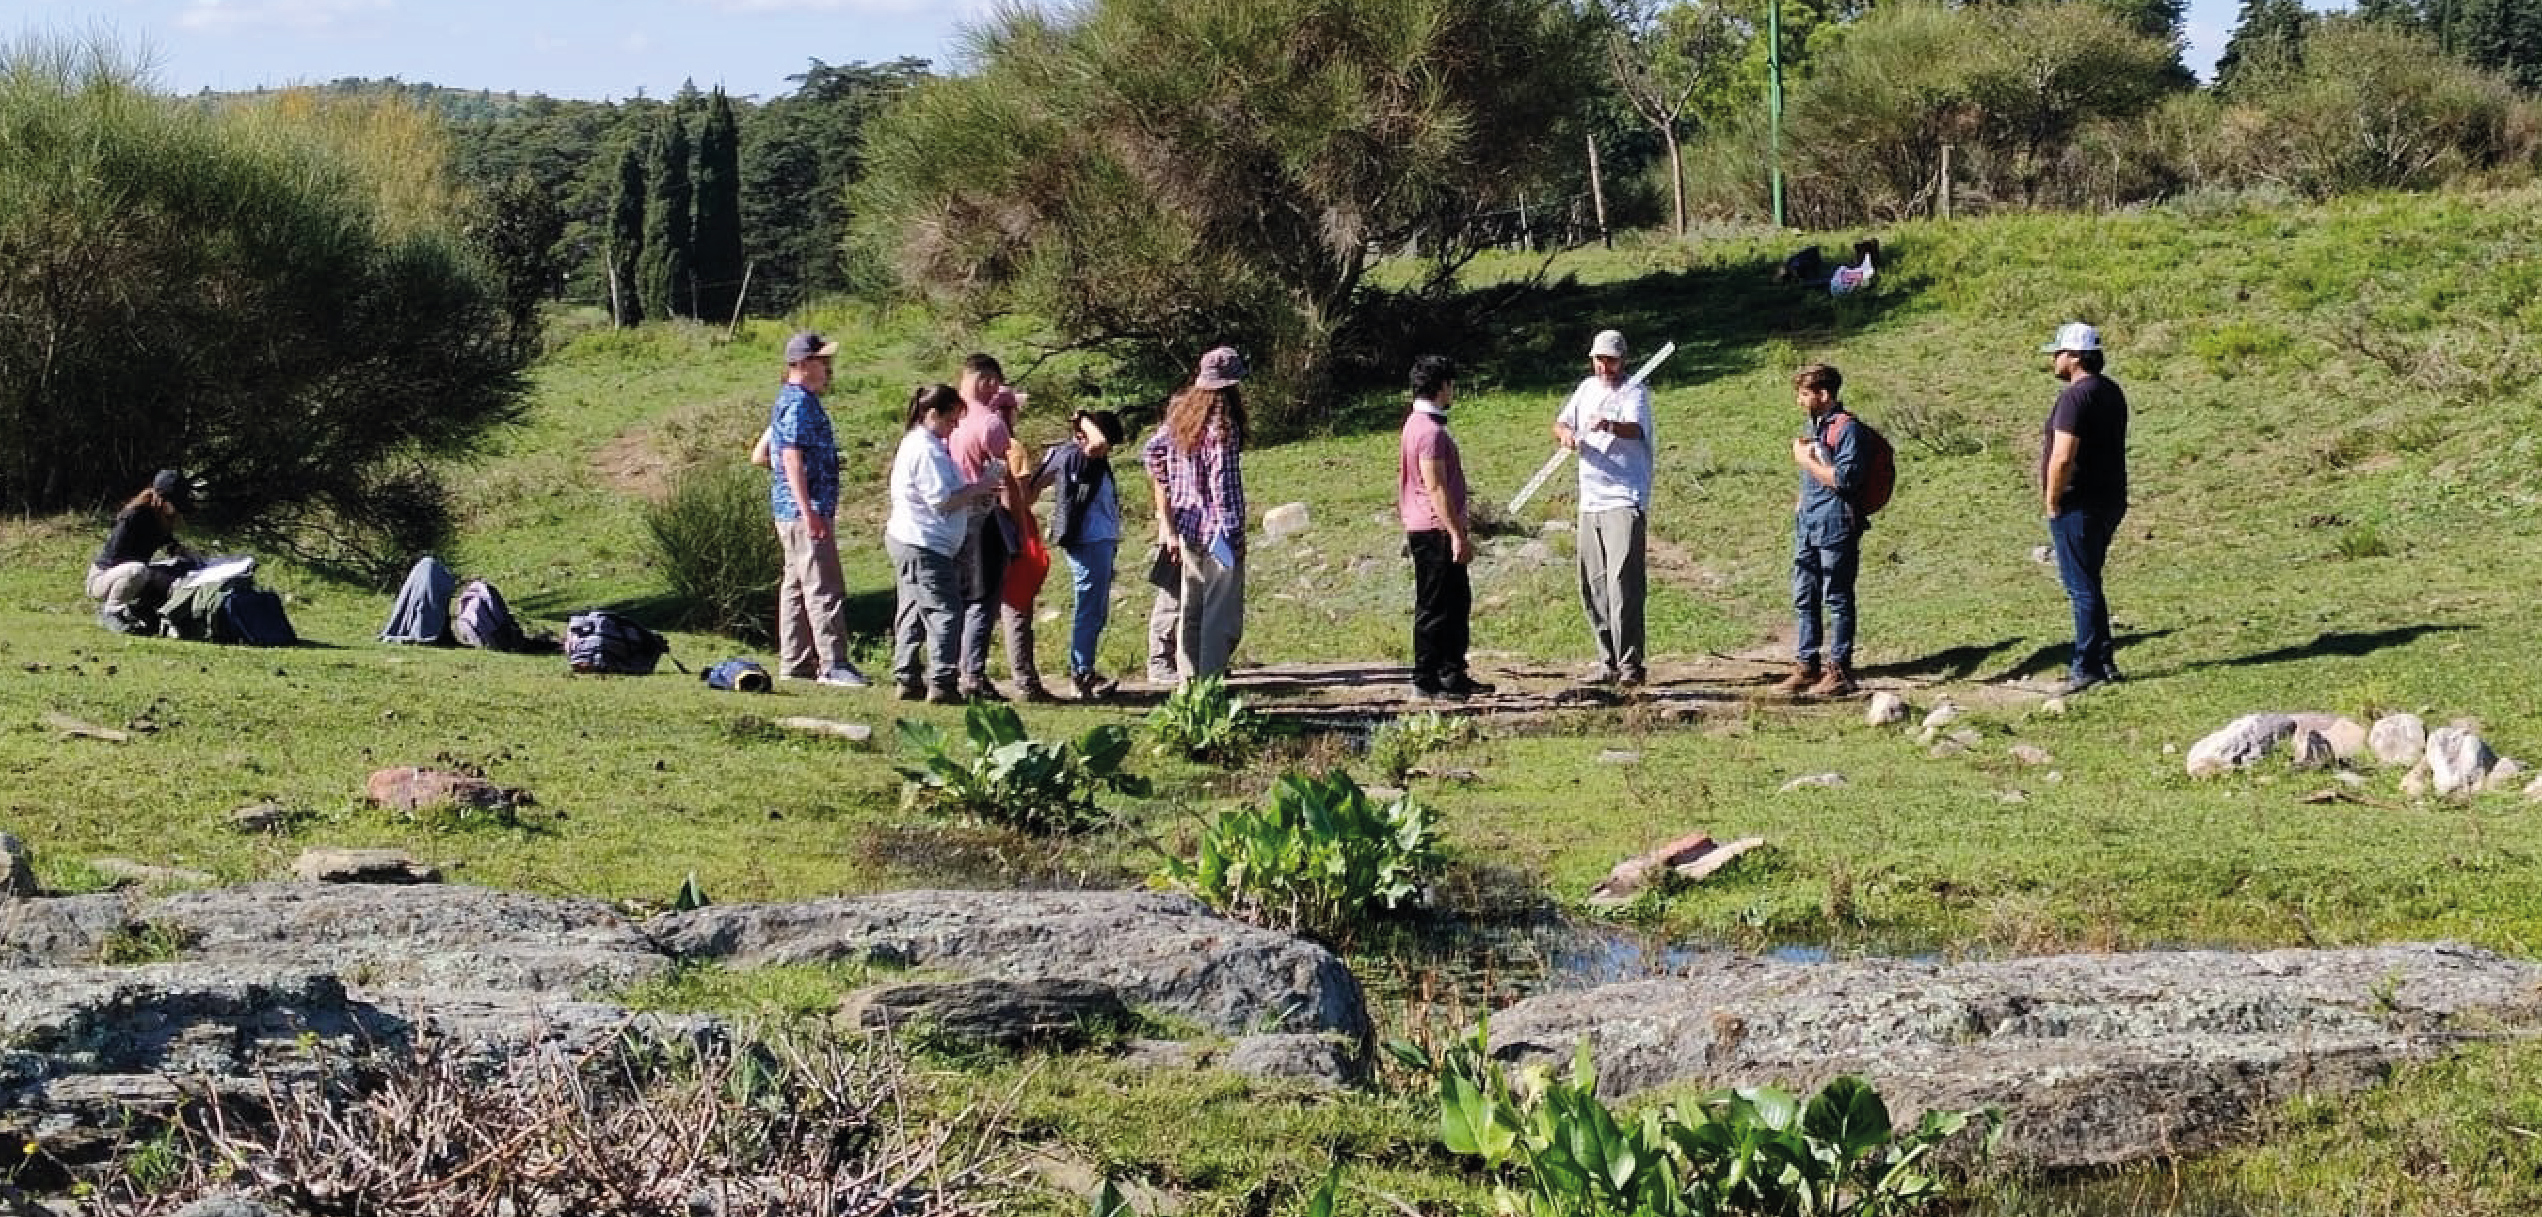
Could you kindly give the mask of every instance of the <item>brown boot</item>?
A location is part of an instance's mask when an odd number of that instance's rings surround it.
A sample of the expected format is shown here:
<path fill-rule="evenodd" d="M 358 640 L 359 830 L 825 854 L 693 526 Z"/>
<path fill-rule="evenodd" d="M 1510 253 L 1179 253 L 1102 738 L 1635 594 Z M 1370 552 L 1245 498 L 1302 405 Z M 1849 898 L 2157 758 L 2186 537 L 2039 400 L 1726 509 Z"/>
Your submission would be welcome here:
<path fill-rule="evenodd" d="M 1847 696 L 1857 692 L 1857 686 L 1846 667 L 1830 664 L 1816 682 L 1805 691 L 1808 696 L 1819 697 L 1836 697 Z"/>
<path fill-rule="evenodd" d="M 1820 671 L 1817 665 L 1796 662 L 1786 676 L 1772 687 L 1775 692 L 1786 695 L 1800 695 L 1819 679 Z"/>

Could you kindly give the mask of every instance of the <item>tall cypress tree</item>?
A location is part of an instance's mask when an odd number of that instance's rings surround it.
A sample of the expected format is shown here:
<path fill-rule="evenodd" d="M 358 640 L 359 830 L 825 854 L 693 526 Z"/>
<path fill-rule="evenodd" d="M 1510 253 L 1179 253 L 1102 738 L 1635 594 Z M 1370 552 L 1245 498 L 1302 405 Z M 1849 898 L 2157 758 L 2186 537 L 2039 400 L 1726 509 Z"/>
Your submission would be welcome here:
<path fill-rule="evenodd" d="M 644 218 L 644 244 L 637 277 L 646 313 L 656 318 L 696 315 L 691 268 L 692 212 L 691 145 L 683 122 L 674 115 L 665 117 L 662 130 L 653 145 Z"/>
<path fill-rule="evenodd" d="M 699 316 L 712 322 L 731 317 L 740 292 L 744 261 L 740 213 L 739 136 L 736 114 L 721 87 L 713 91 L 698 140 L 692 259 Z"/>
<path fill-rule="evenodd" d="M 2300 59 L 2302 43 L 2311 19 L 2301 0 L 2243 0 L 2235 28 L 2216 64 L 2216 84 L 2229 92 L 2235 75 L 2246 63 L 2276 59 Z"/>
<path fill-rule="evenodd" d="M 638 287 L 638 270 L 644 243 L 644 223 L 646 211 L 646 177 L 644 156 L 637 145 L 631 142 L 621 153 L 609 223 L 610 245 L 607 255 L 614 287 L 615 325 L 630 326 L 640 323 L 645 314 Z"/>

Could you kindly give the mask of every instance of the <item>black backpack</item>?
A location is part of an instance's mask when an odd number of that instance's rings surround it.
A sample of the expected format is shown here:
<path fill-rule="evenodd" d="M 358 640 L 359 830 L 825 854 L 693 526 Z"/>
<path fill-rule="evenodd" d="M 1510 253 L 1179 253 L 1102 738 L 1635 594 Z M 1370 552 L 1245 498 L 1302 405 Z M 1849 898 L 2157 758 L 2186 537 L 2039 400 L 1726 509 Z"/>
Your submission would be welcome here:
<path fill-rule="evenodd" d="M 669 640 L 613 611 L 593 609 L 569 617 L 563 650 L 574 673 L 646 675 L 654 672 L 659 660 L 669 652 Z"/>
<path fill-rule="evenodd" d="M 202 582 L 176 590 L 161 610 L 162 631 L 169 636 L 190 640 L 267 647 L 289 647 L 298 643 L 279 594 L 255 586 L 252 573 L 243 573 L 215 582 Z"/>

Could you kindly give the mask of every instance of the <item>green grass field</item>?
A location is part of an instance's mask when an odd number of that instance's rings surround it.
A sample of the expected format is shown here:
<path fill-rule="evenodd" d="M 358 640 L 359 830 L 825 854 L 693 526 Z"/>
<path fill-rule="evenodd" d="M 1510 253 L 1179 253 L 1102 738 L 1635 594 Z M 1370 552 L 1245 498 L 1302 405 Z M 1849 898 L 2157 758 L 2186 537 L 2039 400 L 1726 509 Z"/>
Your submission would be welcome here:
<path fill-rule="evenodd" d="M 1551 448 L 1547 427 L 1600 327 L 1682 347 L 1655 380 L 1661 444 L 1650 642 L 1660 656 L 1778 655 L 1788 623 L 1793 368 L 1820 359 L 1844 368 L 1849 402 L 1900 446 L 1900 490 L 1865 545 L 1862 666 L 1922 708 L 1944 694 L 1966 703 L 1984 742 L 1945 760 L 1845 708 L 1792 708 L 1757 696 L 1690 726 L 1616 710 L 1495 732 L 1451 758 L 1477 781 L 1416 784 L 1440 808 L 1462 867 L 1573 905 L 1619 857 L 1689 830 L 1768 837 L 1770 851 L 1646 914 L 1659 932 L 1738 943 L 1984 954 L 2176 944 L 2335 944 L 2443 936 L 2529 956 L 2542 941 L 2542 825 L 2517 794 L 2420 803 L 2375 771 L 2354 802 L 2308 803 L 2329 781 L 2280 769 L 2192 783 L 2172 751 L 2247 711 L 2412 712 L 2477 722 L 2500 753 L 2542 762 L 2541 659 L 2528 642 L 2542 400 L 2527 377 L 2542 316 L 2542 194 L 2350 200 L 2319 209 L 2024 217 L 1881 231 L 1894 260 L 1866 295 L 1837 300 L 1768 283 L 1786 244 L 1725 240 L 1575 253 L 1466 348 L 1456 424 L 1478 498 L 1502 503 Z M 54 889 L 97 887 L 96 856 L 196 867 L 232 881 L 277 875 L 304 844 L 403 845 L 465 882 L 661 903 L 692 870 L 716 900 L 774 899 L 936 884 L 1139 883 L 1182 818 L 1261 782 L 1142 760 L 1160 786 L 1115 832 L 1059 846 L 901 811 L 885 693 L 785 687 L 763 699 L 710 692 L 692 677 L 570 678 L 559 659 L 377 645 L 388 597 L 269 565 L 310 647 L 271 653 L 106 635 L 78 593 L 100 519 L 40 519 L 0 524 L 0 828 L 28 840 Z M 458 475 L 465 535 L 449 560 L 551 627 L 584 605 L 659 607 L 640 504 L 685 462 L 738 460 L 764 418 L 785 326 L 756 323 L 735 343 L 699 329 L 571 333 L 539 370 L 532 417 Z M 1255 552 L 1245 660 L 1402 659 L 1411 591 L 1391 518 L 1397 398 L 1376 395 L 1326 434 L 1248 456 L 1253 506 L 1308 502 L 1315 528 Z M 2004 682 L 2057 672 L 2068 623 L 2029 478 L 2053 384 L 2035 347 L 2069 317 L 2101 324 L 2133 406 L 2134 503 L 2109 574 L 2128 681 L 2048 718 Z M 1356 1099 L 1255 1121 L 1241 1085 L 1191 1087 L 1073 1071 L 1027 1083 L 1051 1130 L 1235 1213 L 1259 1178 L 1311 1183 L 1326 1151 L 1401 1162 L 1421 1130 L 1391 1099 Z M 2219 1209 L 2169 1209 L 2137 1178 L 2089 1211 L 2515 1212 L 2539 1200 L 2531 1173 L 2457 1171 L 2403 1187 L 2426 1155 L 2305 1152 L 2462 1109 L 2523 1111 L 2537 1100 L 2511 1055 L 2479 1055 L 2355 1110 L 2292 1112 L 2261 1149 L 2201 1166 Z M 846 344 L 831 402 L 849 461 L 848 578 L 862 628 L 878 633 L 890 609 L 878 489 L 909 384 L 948 376 L 966 343 L 920 314 L 845 306 L 812 319 Z M 1475 646 L 1495 661 L 1589 665 L 1564 537 L 1547 566 L 1479 566 Z M 518 827 L 411 823 L 359 803 L 372 768 L 458 761 L 537 797 Z M 1061 360 L 1031 373 L 1027 439 L 1053 438 L 1072 396 L 1101 392 L 1102 369 Z M 875 723 L 879 750 L 785 738 L 764 722 L 791 713 Z M 317 813 L 286 839 L 237 835 L 223 813 L 262 799 Z M 1135 673 L 1145 596 L 1125 578 L 1104 666 Z M 122 745 L 57 735 L 45 715 L 155 728 Z M 2443 1159 L 2515 1146 L 2521 1116 L 2488 1120 Z M 1473 1200 L 1434 1158 L 1389 1189 Z M 1071 733 L 1125 711 L 1028 711 L 1035 734 Z M 745 646 L 678 634 L 673 654 L 694 669 Z M 1847 785 L 1778 795 L 1791 776 L 1830 771 Z M 2014 741 L 2046 748 L 2054 764 L 2025 768 L 2004 753 Z M 984 339 L 1022 370 L 1027 330 Z M 1566 493 L 1541 500 L 1518 527 L 1568 515 Z M 1487 279 L 1535 265 L 1504 254 L 1474 268 Z M 1058 670 L 1060 629 L 1043 628 L 1043 665 Z"/>

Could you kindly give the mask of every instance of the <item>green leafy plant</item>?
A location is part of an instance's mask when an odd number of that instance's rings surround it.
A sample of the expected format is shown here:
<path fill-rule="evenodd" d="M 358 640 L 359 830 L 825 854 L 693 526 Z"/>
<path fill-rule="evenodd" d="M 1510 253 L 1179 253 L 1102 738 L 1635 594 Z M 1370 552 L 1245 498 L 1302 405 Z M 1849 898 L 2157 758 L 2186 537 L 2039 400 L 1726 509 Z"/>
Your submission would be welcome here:
<path fill-rule="evenodd" d="M 1191 861 L 1167 857 L 1158 881 L 1185 889 L 1219 910 L 1263 926 L 1336 938 L 1376 908 L 1397 909 L 1443 866 L 1434 814 L 1406 796 L 1380 808 L 1343 772 L 1317 776 L 1288 773 L 1275 784 L 1268 807 L 1223 812 L 1207 825 Z"/>
<path fill-rule="evenodd" d="M 1669 1217 L 1885 1217 L 1934 1211 L 1946 1197 L 1945 1183 L 1926 1163 L 1937 1149 L 1975 1124 L 1986 1128 L 1989 1147 L 2002 1128 L 1994 1110 L 1930 1111 L 1911 1129 L 1897 1129 L 1877 1091 L 1857 1077 L 1839 1076 L 1806 1100 L 1772 1087 L 1714 1090 L 1683 1110 L 1673 1105 L 1646 1111 L 1638 1119 L 1620 1118 L 1595 1096 L 1596 1072 L 1586 1041 L 1579 1046 L 1568 1079 L 1541 1067 L 1522 1069 L 1515 1079 L 1489 1056 L 1487 1025 L 1433 1057 L 1425 1050 L 1398 1042 L 1387 1047 L 1399 1064 L 1430 1073 L 1437 1081 L 1442 1143 L 1453 1153 L 1476 1158 L 1508 1179 L 1499 1190 L 1502 1210 L 1549 1217 L 1621 1212 Z"/>
<path fill-rule="evenodd" d="M 1240 765 L 1249 757 L 1263 735 L 1261 721 L 1241 700 L 1230 693 L 1221 677 L 1212 676 L 1186 682 L 1171 693 L 1146 720 L 1155 753 L 1224 766 Z"/>
<path fill-rule="evenodd" d="M 1093 797 L 1102 789 L 1141 798 L 1150 791 L 1148 780 L 1121 769 L 1132 745 L 1128 731 L 1116 724 L 1099 725 L 1070 742 L 1056 743 L 1028 739 L 1019 715 L 1008 705 L 974 701 L 966 713 L 966 731 L 972 752 L 968 758 L 955 755 L 940 731 L 930 723 L 904 720 L 897 725 L 904 745 L 919 756 L 919 764 L 895 767 L 905 779 L 904 800 L 908 805 L 971 816 L 1035 833 L 1073 833 L 1099 826 L 1109 818 Z"/>
<path fill-rule="evenodd" d="M 1434 710 L 1388 720 L 1372 734 L 1368 746 L 1368 757 L 1371 766 L 1391 782 L 1401 782 L 1408 776 L 1411 768 L 1429 753 L 1474 742 L 1480 733 L 1472 720 L 1442 715 Z"/>
<path fill-rule="evenodd" d="M 644 511 L 654 569 L 682 606 L 684 624 L 745 638 L 764 639 L 774 636 L 771 608 L 782 571 L 779 551 L 770 545 L 767 476 L 739 461 L 710 461 L 681 472 L 673 482 L 668 496 Z"/>

